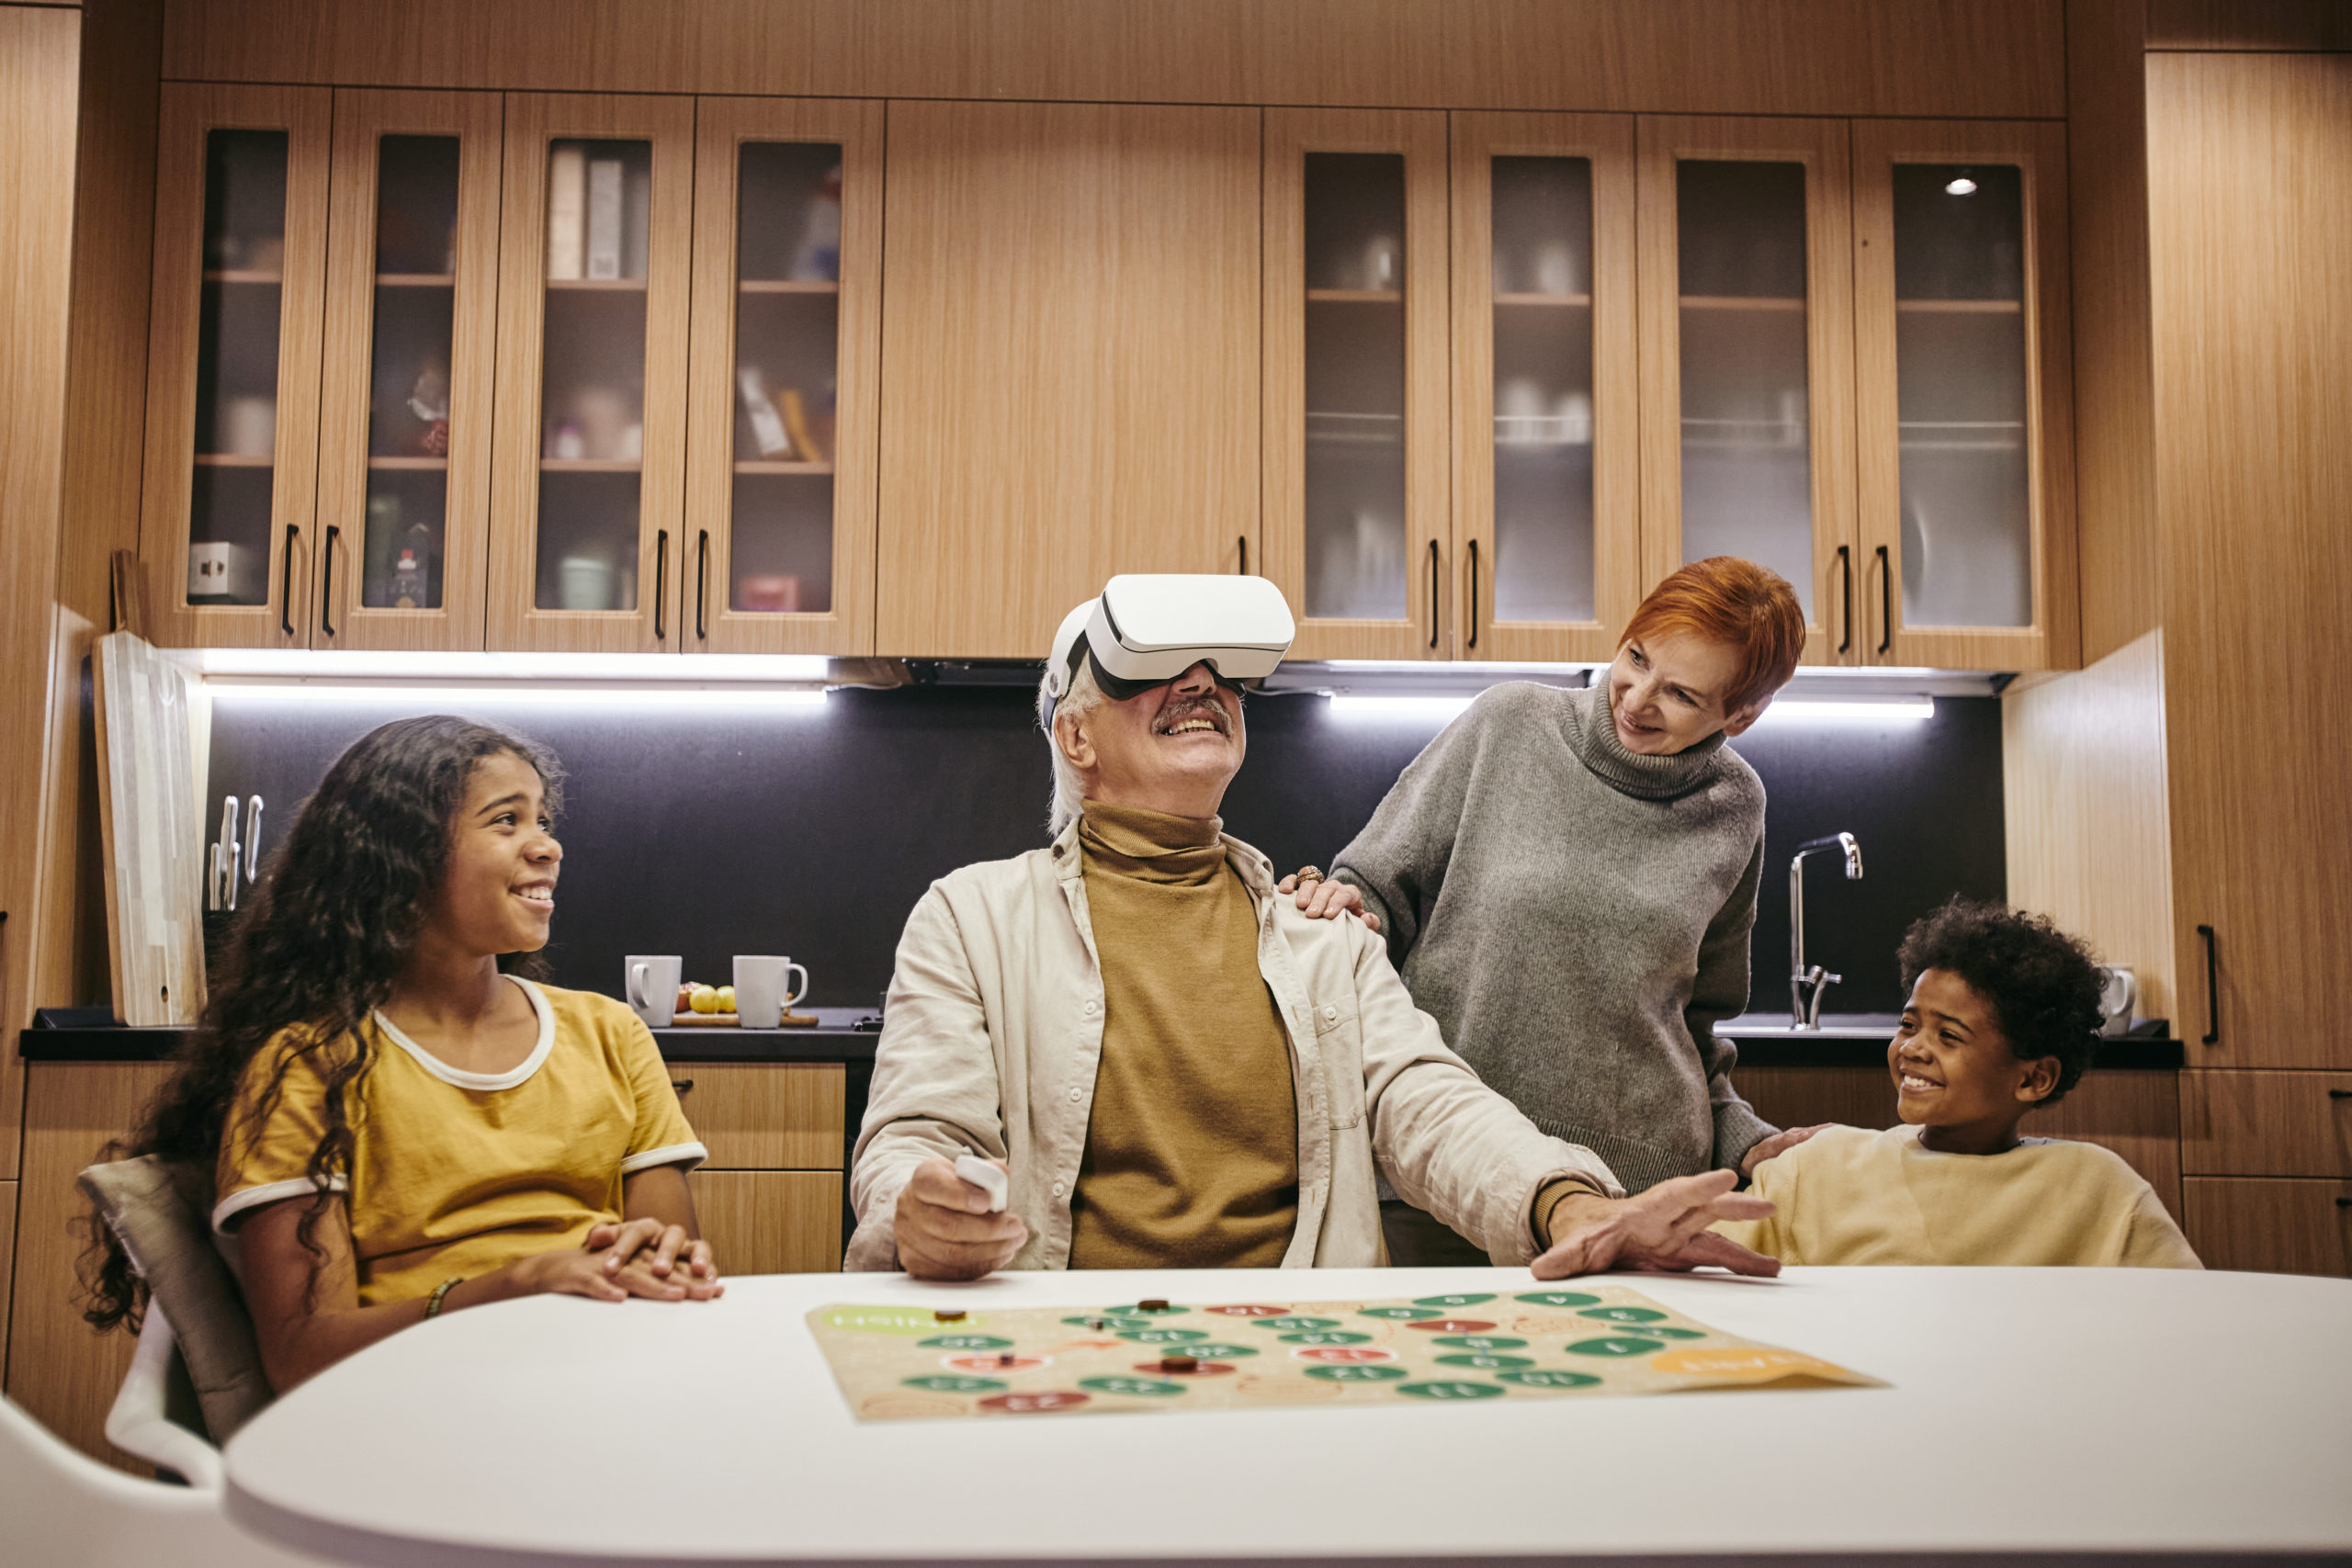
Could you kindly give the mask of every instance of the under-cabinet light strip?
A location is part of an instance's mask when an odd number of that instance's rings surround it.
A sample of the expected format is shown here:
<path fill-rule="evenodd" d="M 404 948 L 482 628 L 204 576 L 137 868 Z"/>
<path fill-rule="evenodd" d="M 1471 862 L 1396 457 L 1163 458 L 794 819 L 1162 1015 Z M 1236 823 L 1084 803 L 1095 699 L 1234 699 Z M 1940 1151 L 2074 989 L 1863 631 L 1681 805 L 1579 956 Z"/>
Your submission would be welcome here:
<path fill-rule="evenodd" d="M 206 680 L 206 691 L 217 699 L 389 704 L 405 706 L 449 709 L 484 702 L 616 706 L 804 708 L 822 706 L 827 697 L 823 688 L 784 688 L 743 682 L 708 686 L 503 682 L 466 681 L 430 685 L 412 685 L 385 682 L 215 677 Z"/>
<path fill-rule="evenodd" d="M 1769 705 L 1759 721 L 1915 722 L 1931 718 L 1936 709 L 1933 697 L 1923 696 L 1899 699 L 1781 699 Z M 1468 696 L 1378 696 L 1335 694 L 1329 699 L 1333 716 L 1405 721 L 1449 720 L 1463 712 L 1474 699 Z"/>

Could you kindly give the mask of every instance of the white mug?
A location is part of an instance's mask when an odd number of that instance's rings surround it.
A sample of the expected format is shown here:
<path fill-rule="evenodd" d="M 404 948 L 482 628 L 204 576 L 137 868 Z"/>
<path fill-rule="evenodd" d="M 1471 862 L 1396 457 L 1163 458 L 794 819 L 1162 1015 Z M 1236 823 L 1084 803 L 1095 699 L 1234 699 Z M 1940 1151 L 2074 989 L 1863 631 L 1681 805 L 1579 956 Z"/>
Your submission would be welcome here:
<path fill-rule="evenodd" d="M 807 970 L 786 956 L 738 955 L 733 959 L 733 976 L 740 1023 L 746 1028 L 779 1028 L 784 1013 L 808 993 L 808 978 Z M 798 989 L 787 989 L 787 977 L 796 972 L 799 978 Z"/>
<path fill-rule="evenodd" d="M 667 1028 L 675 1022 L 677 995 L 682 975 L 681 957 L 632 955 L 625 959 L 625 996 L 629 1006 L 650 1028 Z"/>
<path fill-rule="evenodd" d="M 2096 971 L 2101 987 L 2102 1036 L 2112 1038 L 2125 1035 L 2131 1027 L 2136 995 L 2136 979 L 2132 970 L 2125 966 L 2098 965 Z"/>

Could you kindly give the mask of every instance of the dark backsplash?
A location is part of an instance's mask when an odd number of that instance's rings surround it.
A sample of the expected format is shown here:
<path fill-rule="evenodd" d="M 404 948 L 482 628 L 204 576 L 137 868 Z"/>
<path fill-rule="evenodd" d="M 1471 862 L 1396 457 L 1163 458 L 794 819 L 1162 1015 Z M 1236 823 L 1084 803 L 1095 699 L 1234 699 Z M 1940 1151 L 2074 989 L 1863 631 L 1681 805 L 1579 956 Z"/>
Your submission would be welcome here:
<path fill-rule="evenodd" d="M 1013 854 L 1044 842 L 1049 765 L 1026 689 L 920 686 L 888 692 L 836 691 L 822 708 L 550 705 L 518 696 L 453 694 L 446 707 L 529 734 L 557 750 L 571 774 L 560 834 L 566 851 L 549 961 L 558 984 L 618 995 L 625 953 L 679 953 L 688 976 L 724 984 L 735 953 L 789 953 L 811 971 L 811 1005 L 869 1006 L 887 983 L 905 916 L 933 879 L 963 863 Z M 1894 951 L 1905 924 L 1954 892 L 1997 899 L 2005 891 L 1999 705 L 1995 698 L 1939 698 L 1932 720 L 1885 725 L 1784 720 L 1736 741 L 1769 789 L 1767 859 L 1754 942 L 1751 1010 L 1786 1006 L 1788 856 L 1802 840 L 1844 829 L 1859 838 L 1868 875 L 1849 884 L 1827 856 L 1808 863 L 1808 957 L 1846 976 L 1829 994 L 1828 1011 L 1894 1011 L 1901 1004 Z M 1283 867 L 1329 863 L 1438 727 L 1429 721 L 1336 717 L 1319 696 L 1256 697 L 1249 707 L 1250 758 L 1226 799 L 1226 825 Z M 288 702 L 230 694 L 215 701 L 209 795 L 265 795 L 264 852 L 280 841 L 299 804 L 344 747 L 378 723 L 422 710 L 413 701 Z"/>

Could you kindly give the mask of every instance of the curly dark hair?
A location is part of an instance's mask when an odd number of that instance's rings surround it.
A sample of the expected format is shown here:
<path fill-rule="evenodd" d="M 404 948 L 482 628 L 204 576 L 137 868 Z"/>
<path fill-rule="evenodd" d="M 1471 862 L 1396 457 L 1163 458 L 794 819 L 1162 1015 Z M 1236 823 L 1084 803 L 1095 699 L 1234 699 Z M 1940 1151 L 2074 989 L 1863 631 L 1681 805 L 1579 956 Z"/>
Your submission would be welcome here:
<path fill-rule="evenodd" d="M 2077 1083 L 2095 1055 L 2103 1017 L 2094 957 L 2085 944 L 2057 929 L 2047 918 L 1956 897 L 1910 926 L 1898 951 L 1905 995 L 1925 970 L 1940 969 L 1955 974 L 1992 1006 L 2011 1054 L 2020 1062 L 2055 1056 L 2061 1066 L 2056 1088 L 2039 1103 L 2053 1104 Z"/>
<path fill-rule="evenodd" d="M 277 1106 L 289 1064 L 305 1058 L 323 1083 L 322 1135 L 306 1168 L 316 1193 L 297 1234 L 312 1259 L 312 1283 L 325 1254 L 314 1236 L 334 1181 L 347 1178 L 355 1145 L 349 1113 L 374 1058 L 362 1021 L 387 998 L 422 928 L 447 866 L 455 822 L 474 769 L 485 759 L 511 753 L 538 772 L 551 815 L 560 806 L 562 771 L 552 752 L 523 737 L 462 718 L 435 715 L 385 723 L 346 749 L 300 809 L 235 924 L 203 1018 L 133 1136 L 107 1146 L 107 1160 L 147 1156 L 213 1168 L 249 1064 L 281 1035 L 286 1048 L 243 1123 L 258 1129 Z M 84 1316 L 99 1330 L 140 1323 L 146 1292 L 121 1244 L 94 1213 L 82 1273 L 91 1301 Z M 536 953 L 503 957 L 501 969 L 528 975 L 538 968 Z"/>

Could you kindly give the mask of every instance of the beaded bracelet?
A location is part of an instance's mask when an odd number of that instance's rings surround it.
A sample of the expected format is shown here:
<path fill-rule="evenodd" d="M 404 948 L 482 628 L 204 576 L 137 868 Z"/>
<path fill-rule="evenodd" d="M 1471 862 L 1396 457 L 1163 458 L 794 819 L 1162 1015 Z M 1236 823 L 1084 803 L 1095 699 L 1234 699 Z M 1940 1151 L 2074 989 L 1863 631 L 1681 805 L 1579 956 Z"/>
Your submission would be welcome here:
<path fill-rule="evenodd" d="M 443 1308 L 445 1298 L 453 1288 L 464 1282 L 464 1277 L 454 1277 L 441 1282 L 429 1295 L 424 1315 L 427 1319 L 436 1316 Z"/>

